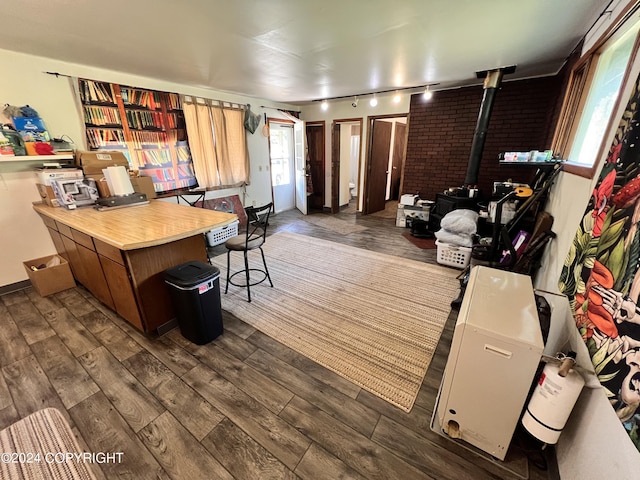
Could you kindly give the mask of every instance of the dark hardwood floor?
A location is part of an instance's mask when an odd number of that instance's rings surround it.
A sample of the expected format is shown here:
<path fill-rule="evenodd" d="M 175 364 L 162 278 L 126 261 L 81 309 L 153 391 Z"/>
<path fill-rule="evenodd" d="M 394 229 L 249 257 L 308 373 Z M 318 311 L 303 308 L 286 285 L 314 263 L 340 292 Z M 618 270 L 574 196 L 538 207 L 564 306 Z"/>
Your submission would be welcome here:
<path fill-rule="evenodd" d="M 197 346 L 184 339 L 176 328 L 160 338 L 141 334 L 79 286 L 43 299 L 30 288 L 0 296 L 0 429 L 47 405 L 60 409 L 68 419 L 86 452 L 123 452 L 121 463 L 93 465 L 98 478 L 246 479 L 251 480 L 274 479 L 488 479 L 517 478 L 499 464 L 429 430 L 430 420 L 451 340 L 456 314 L 452 311 L 412 412 L 407 414 L 291 350 L 225 312 L 223 335 L 206 346 Z M 367 227 L 363 232 L 343 235 L 306 221 L 294 211 L 272 216 L 271 232 L 286 230 L 420 261 L 435 262 L 436 250 L 421 250 L 404 238 L 393 218 L 339 213 L 339 219 Z M 529 479 L 547 479 L 547 473 L 529 465 Z M 211 253 L 224 253 L 223 247 L 214 247 Z M 402 288 L 389 278 L 389 288 Z M 262 286 L 257 286 L 253 292 L 259 296 Z M 515 458 L 523 455 L 513 448 Z"/>

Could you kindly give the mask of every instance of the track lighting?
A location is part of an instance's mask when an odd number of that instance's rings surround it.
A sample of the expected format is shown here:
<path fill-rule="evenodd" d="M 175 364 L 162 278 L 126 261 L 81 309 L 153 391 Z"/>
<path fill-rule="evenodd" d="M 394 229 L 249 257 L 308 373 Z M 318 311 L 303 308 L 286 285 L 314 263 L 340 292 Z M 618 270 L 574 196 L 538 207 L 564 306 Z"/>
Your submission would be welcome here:
<path fill-rule="evenodd" d="M 327 99 L 323 100 L 321 104 L 321 108 L 323 111 L 327 111 L 329 106 L 328 103 Z"/>
<path fill-rule="evenodd" d="M 423 95 L 424 100 L 428 101 L 429 100 L 433 97 L 433 93 L 430 89 L 430 87 L 428 84 L 425 88 Z"/>
<path fill-rule="evenodd" d="M 376 99 L 375 93 L 374 95 L 370 100 L 370 106 L 373 107 L 377 106 L 378 102 L 377 97 Z"/>
<path fill-rule="evenodd" d="M 401 100 L 401 95 L 398 93 L 396 93 L 393 97 L 393 103 L 399 103 Z"/>

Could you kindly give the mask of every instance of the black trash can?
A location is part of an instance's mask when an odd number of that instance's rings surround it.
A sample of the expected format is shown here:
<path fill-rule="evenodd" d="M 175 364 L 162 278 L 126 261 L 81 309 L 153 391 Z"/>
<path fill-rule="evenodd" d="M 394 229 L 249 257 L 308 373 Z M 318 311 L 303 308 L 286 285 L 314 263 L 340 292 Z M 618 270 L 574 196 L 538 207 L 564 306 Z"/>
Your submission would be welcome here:
<path fill-rule="evenodd" d="M 221 310 L 219 281 L 220 273 L 219 269 L 201 261 L 190 261 L 168 269 L 164 273 L 166 282 L 169 286 L 170 295 L 174 306 L 181 334 L 187 339 L 196 344 L 201 345 L 208 343 L 223 333 L 222 314 Z"/>

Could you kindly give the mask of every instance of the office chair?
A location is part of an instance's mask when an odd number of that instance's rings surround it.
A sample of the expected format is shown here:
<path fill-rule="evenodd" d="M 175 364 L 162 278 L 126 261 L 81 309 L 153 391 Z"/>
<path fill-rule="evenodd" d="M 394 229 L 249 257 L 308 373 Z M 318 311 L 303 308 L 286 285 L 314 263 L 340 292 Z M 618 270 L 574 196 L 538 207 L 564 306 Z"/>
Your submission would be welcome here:
<path fill-rule="evenodd" d="M 247 215 L 247 223 L 245 232 L 232 237 L 225 242 L 225 246 L 227 249 L 227 281 L 225 289 L 225 294 L 227 293 L 229 284 L 236 286 L 247 288 L 248 302 L 251 302 L 251 298 L 250 287 L 268 280 L 271 286 L 273 286 L 267 267 L 262 245 L 265 243 L 269 218 L 273 203 L 268 204 L 260 207 L 246 207 L 245 211 Z M 244 269 L 230 275 L 230 253 L 233 251 L 243 252 L 244 258 Z M 264 269 L 256 268 L 249 268 L 248 257 L 248 252 L 255 249 L 259 249 L 261 253 Z M 250 272 L 257 272 L 265 276 L 259 280 L 251 282 Z M 245 283 L 234 283 L 233 278 L 243 273 L 245 277 Z"/>

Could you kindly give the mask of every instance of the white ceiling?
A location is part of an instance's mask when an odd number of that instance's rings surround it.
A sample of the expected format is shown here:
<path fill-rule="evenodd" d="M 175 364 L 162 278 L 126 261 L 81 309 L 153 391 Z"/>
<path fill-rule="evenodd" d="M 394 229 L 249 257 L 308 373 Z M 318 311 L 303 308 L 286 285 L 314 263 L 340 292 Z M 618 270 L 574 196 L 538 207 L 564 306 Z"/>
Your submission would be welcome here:
<path fill-rule="evenodd" d="M 0 48 L 190 85 L 294 104 L 320 99 L 436 83 L 441 88 L 478 83 L 474 72 L 516 64 L 518 70 L 504 80 L 552 74 L 557 72 L 568 55 L 609 3 L 607 0 L 220 0 L 2 0 L 1 8 Z"/>

